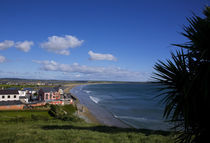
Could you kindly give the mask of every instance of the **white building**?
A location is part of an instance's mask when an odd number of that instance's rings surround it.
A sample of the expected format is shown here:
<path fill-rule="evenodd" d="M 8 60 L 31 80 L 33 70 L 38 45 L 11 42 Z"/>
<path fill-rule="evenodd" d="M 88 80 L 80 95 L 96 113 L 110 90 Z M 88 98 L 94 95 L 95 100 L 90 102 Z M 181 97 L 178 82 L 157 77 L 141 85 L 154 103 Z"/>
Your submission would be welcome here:
<path fill-rule="evenodd" d="M 25 90 L 18 90 L 20 96 L 24 96 L 25 98 L 27 91 Z"/>
<path fill-rule="evenodd" d="M 58 92 L 62 95 L 64 94 L 64 93 L 63 89 L 59 88 Z"/>
<path fill-rule="evenodd" d="M 19 100 L 19 94 L 18 90 L 0 90 L 0 101 L 15 101 Z"/>

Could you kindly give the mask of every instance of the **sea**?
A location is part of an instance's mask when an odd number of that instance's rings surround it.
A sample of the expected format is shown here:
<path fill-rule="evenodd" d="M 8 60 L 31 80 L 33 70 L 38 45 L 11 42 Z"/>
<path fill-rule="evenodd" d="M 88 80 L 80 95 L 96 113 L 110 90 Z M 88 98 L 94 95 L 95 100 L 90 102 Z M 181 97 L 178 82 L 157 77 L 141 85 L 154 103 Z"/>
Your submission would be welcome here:
<path fill-rule="evenodd" d="M 160 93 L 157 89 L 161 86 L 153 83 L 121 83 L 119 84 L 103 84 L 83 85 L 73 88 L 70 92 L 77 96 L 82 104 L 84 104 L 97 119 L 107 125 L 113 125 L 122 126 L 121 122 L 122 123 L 127 125 L 131 127 L 145 129 L 159 130 L 163 130 L 167 131 L 170 130 L 171 126 L 168 122 L 165 121 L 163 117 L 164 105 L 160 102 L 161 98 L 157 97 Z"/>

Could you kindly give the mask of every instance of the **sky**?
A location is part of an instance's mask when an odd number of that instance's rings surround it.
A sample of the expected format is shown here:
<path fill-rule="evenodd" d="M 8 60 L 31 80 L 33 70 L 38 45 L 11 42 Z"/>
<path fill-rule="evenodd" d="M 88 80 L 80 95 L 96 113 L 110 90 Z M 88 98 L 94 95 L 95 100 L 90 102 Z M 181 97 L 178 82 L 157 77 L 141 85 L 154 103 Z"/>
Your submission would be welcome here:
<path fill-rule="evenodd" d="M 177 49 L 170 44 L 180 44 L 188 40 L 179 34 L 183 31 L 183 26 L 189 24 L 186 18 L 191 17 L 195 14 L 202 17 L 202 12 L 205 6 L 210 4 L 209 0 L 135 0 L 0 0 L 0 78 L 15 78 L 38 79 L 75 80 L 98 80 L 121 81 L 150 81 L 154 71 L 153 67 L 157 60 L 164 60 L 170 57 L 170 52 Z"/>

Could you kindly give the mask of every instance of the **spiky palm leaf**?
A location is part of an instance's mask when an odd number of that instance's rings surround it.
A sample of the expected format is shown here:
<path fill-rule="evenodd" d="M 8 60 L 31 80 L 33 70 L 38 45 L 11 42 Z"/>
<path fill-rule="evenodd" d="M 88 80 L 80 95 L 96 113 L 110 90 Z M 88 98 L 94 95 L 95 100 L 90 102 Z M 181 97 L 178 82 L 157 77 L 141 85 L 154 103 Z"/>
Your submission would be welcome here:
<path fill-rule="evenodd" d="M 175 46 L 182 47 L 181 51 L 177 51 L 175 54 L 171 53 L 172 59 L 165 62 L 160 61 L 153 67 L 156 71 L 154 77 L 159 83 L 163 85 L 162 90 L 163 101 L 165 105 L 164 116 L 176 125 L 173 127 L 177 127 L 182 131 L 177 141 L 180 142 L 201 142 L 208 138 L 208 128 L 210 119 L 207 115 L 207 109 L 210 109 L 210 100 L 209 93 L 210 83 L 209 85 L 210 77 L 209 75 L 210 71 L 210 55 L 209 51 L 210 47 L 210 9 L 208 6 L 204 12 L 206 18 L 202 18 L 195 16 L 189 20 L 190 26 L 184 28 L 185 33 L 181 33 L 190 40 L 188 42 L 182 45 L 175 44 Z M 185 52 L 183 52 L 183 48 L 188 50 Z"/>

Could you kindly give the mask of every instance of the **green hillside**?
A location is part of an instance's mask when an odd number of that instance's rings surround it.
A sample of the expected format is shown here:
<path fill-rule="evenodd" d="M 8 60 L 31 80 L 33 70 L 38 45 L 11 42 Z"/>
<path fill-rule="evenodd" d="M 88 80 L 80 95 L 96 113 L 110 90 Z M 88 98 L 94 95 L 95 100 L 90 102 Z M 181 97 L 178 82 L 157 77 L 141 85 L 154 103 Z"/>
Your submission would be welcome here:
<path fill-rule="evenodd" d="M 173 138 L 172 134 L 168 132 L 147 130 L 128 129 L 124 129 L 115 127 L 111 127 L 94 124 L 85 123 L 85 122 L 79 119 L 73 121 L 72 118 L 67 118 L 67 116 L 70 112 L 70 117 L 75 116 L 69 111 L 73 111 L 72 108 L 66 107 L 60 108 L 55 110 L 60 112 L 53 117 L 49 115 L 47 110 L 43 111 L 37 110 L 13 111 L 0 111 L 0 143 L 26 143 L 30 142 L 43 143 L 173 143 Z M 59 118 L 61 110 L 66 110 L 67 115 L 65 115 L 65 118 Z"/>

